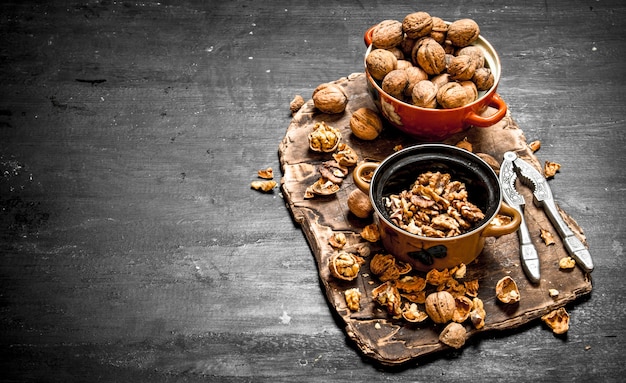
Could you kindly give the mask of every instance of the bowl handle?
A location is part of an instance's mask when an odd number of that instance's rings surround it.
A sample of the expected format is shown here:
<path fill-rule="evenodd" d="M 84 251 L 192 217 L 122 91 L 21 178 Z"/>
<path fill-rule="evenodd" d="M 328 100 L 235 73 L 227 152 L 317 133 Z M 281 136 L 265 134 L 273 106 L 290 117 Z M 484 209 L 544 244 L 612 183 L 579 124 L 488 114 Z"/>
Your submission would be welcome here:
<path fill-rule="evenodd" d="M 379 164 L 374 162 L 363 162 L 355 167 L 353 171 L 353 179 L 355 184 L 360 190 L 369 195 L 370 187 L 370 182 L 363 177 L 363 173 L 369 171 L 373 171 L 377 168 Z"/>
<path fill-rule="evenodd" d="M 473 112 L 472 112 L 465 118 L 465 122 L 471 125 L 481 127 L 487 127 L 492 125 L 498 122 L 506 115 L 507 109 L 507 105 L 501 97 L 495 92 L 488 105 L 497 109 L 496 113 L 488 117 L 483 117 Z"/>
<path fill-rule="evenodd" d="M 364 35 L 364 42 L 367 48 L 368 47 L 372 44 L 372 38 L 373 32 L 376 26 L 377 25 L 375 25 L 366 30 L 366 31 Z"/>
<path fill-rule="evenodd" d="M 521 217 L 520 212 L 503 202 L 500 207 L 499 213 L 508 216 L 512 218 L 511 222 L 503 225 L 497 226 L 493 225 L 489 223 L 482 232 L 481 235 L 483 237 L 497 237 L 502 235 L 509 234 L 517 230 L 521 223 Z"/>

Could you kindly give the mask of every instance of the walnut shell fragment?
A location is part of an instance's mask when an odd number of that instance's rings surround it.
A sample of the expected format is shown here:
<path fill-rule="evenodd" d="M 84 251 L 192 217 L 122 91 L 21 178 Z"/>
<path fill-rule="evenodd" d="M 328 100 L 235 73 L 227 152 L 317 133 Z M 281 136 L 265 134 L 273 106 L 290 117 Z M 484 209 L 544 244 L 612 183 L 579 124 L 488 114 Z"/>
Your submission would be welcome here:
<path fill-rule="evenodd" d="M 308 136 L 310 149 L 317 152 L 324 152 L 328 153 L 333 152 L 337 149 L 340 141 L 342 137 L 340 131 L 322 121 L 321 121 L 314 124 L 313 131 Z"/>
<path fill-rule="evenodd" d="M 345 234 L 341 232 L 334 232 L 329 239 L 329 244 L 334 248 L 339 249 L 343 248 L 346 244 L 347 243 L 347 239 Z"/>
<path fill-rule="evenodd" d="M 402 315 L 401 298 L 399 292 L 395 286 L 389 281 L 388 281 L 375 288 L 372 292 L 372 297 L 375 301 L 386 309 L 388 313 L 395 317 L 399 317 Z"/>
<path fill-rule="evenodd" d="M 450 322 L 441 332 L 439 336 L 439 340 L 443 343 L 453 348 L 458 349 L 462 347 L 465 343 L 466 335 L 466 330 L 464 326 L 456 322 Z"/>
<path fill-rule="evenodd" d="M 334 277 L 343 280 L 350 281 L 356 278 L 360 270 L 360 265 L 364 263 L 364 260 L 360 257 L 354 254 L 343 251 L 338 251 L 333 254 L 329 260 L 328 266 L 331 273 Z"/>
<path fill-rule="evenodd" d="M 351 288 L 346 290 L 345 290 L 344 294 L 347 306 L 351 311 L 355 312 L 360 310 L 360 305 L 361 293 L 359 289 L 360 288 Z"/>
<path fill-rule="evenodd" d="M 351 147 L 344 143 L 339 143 L 337 148 L 337 152 L 332 155 L 335 161 L 341 166 L 346 167 L 350 167 L 356 165 L 358 161 L 358 155 Z"/>
<path fill-rule="evenodd" d="M 385 254 L 379 253 L 372 258 L 370 262 L 370 271 L 375 275 L 376 275 L 381 282 L 384 282 L 392 280 L 396 280 L 399 278 L 400 274 L 398 267 L 397 267 L 395 258 L 390 254 Z"/>
<path fill-rule="evenodd" d="M 422 322 L 428 318 L 428 314 L 426 312 L 419 310 L 419 309 L 416 303 L 411 303 L 409 304 L 405 304 L 404 308 L 402 312 L 402 316 L 405 320 L 409 322 L 416 323 Z"/>
<path fill-rule="evenodd" d="M 273 190 L 277 185 L 277 182 L 272 180 L 267 180 L 269 181 L 252 181 L 251 184 L 251 188 L 264 192 L 269 192 Z"/>
<path fill-rule="evenodd" d="M 461 323 L 470 317 L 470 313 L 473 308 L 473 302 L 469 297 L 465 296 L 456 296 L 455 299 L 455 304 L 456 306 L 453 315 L 452 320 L 455 322 Z"/>
<path fill-rule="evenodd" d="M 349 171 L 346 167 L 342 166 L 334 160 L 330 160 L 322 163 L 319 169 L 321 176 L 330 181 L 338 185 L 342 183 L 344 179 L 347 175 Z"/>
<path fill-rule="evenodd" d="M 520 294 L 516 282 L 509 276 L 505 276 L 497 282 L 496 287 L 496 296 L 500 302 L 508 304 L 519 302 L 520 298 Z"/>
<path fill-rule="evenodd" d="M 555 242 L 553 234 L 549 231 L 544 229 L 540 229 L 540 235 L 546 246 L 554 245 L 557 242 Z"/>
<path fill-rule="evenodd" d="M 569 315 L 566 310 L 562 307 L 561 307 L 541 317 L 542 321 L 548 325 L 552 330 L 554 334 L 563 334 L 567 332 L 569 328 Z"/>
<path fill-rule="evenodd" d="M 485 324 L 486 312 L 484 309 L 484 304 L 480 298 L 475 297 L 472 301 L 472 310 L 470 313 L 469 317 L 475 329 L 479 329 L 483 328 Z"/>
<path fill-rule="evenodd" d="M 327 196 L 335 194 L 340 190 L 340 186 L 327 179 L 321 176 L 316 182 L 308 187 L 305 192 L 305 198 L 312 198 L 316 195 Z"/>
<path fill-rule="evenodd" d="M 373 223 L 373 224 L 368 225 L 362 229 L 361 234 L 360 232 L 361 237 L 369 242 L 377 242 L 380 238 L 380 233 L 377 225 Z"/>

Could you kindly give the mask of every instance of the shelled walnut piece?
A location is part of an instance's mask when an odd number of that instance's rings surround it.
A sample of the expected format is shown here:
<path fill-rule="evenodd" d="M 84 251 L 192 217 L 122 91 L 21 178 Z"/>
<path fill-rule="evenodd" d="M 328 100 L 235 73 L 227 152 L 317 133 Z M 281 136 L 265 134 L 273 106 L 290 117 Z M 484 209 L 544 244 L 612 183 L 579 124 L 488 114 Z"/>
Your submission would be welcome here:
<path fill-rule="evenodd" d="M 541 317 L 542 321 L 548 325 L 552 330 L 554 334 L 562 334 L 566 333 L 569 329 L 569 315 L 566 310 L 562 307 L 561 307 Z"/>

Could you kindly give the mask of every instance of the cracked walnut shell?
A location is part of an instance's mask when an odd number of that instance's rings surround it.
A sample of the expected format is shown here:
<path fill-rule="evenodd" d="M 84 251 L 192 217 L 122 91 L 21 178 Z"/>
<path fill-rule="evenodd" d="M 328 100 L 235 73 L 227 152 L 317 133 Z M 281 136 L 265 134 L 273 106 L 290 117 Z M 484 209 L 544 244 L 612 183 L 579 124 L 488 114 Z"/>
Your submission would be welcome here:
<path fill-rule="evenodd" d="M 313 130 L 308 136 L 310 149 L 317 152 L 325 152 L 329 153 L 336 150 L 342 137 L 341 134 L 338 130 L 322 121 L 315 124 Z"/>
<path fill-rule="evenodd" d="M 507 304 L 519 302 L 520 298 L 520 294 L 516 282 L 509 276 L 505 276 L 497 282 L 496 287 L 496 296 L 500 302 Z"/>
<path fill-rule="evenodd" d="M 356 278 L 360 270 L 360 265 L 364 263 L 364 260 L 360 257 L 344 251 L 338 251 L 333 254 L 329 260 L 328 266 L 331 274 L 338 279 L 350 281 Z"/>

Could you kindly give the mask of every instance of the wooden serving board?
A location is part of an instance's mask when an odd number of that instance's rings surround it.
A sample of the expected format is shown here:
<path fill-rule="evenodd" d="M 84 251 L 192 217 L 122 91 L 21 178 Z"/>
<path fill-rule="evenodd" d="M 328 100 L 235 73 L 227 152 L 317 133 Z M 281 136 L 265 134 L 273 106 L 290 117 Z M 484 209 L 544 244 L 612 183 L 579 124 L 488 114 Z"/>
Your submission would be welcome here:
<path fill-rule="evenodd" d="M 345 323 L 346 334 L 364 354 L 384 365 L 400 365 L 448 348 L 437 339 L 442 327 L 429 320 L 419 324 L 393 319 L 372 300 L 371 291 L 381 283 L 369 271 L 369 259 L 378 252 L 383 252 L 380 243 L 370 243 L 360 238 L 360 232 L 372 219 L 359 219 L 348 211 L 347 196 L 355 187 L 350 174 L 343 183 L 339 192 L 333 196 L 304 199 L 305 189 L 319 178 L 318 165 L 332 158 L 330 153 L 322 154 L 311 151 L 308 146 L 308 135 L 316 122 L 323 121 L 341 131 L 344 141 L 358 153 L 360 160 L 382 160 L 393 153 L 397 145 L 406 147 L 420 143 L 387 125 L 375 141 L 362 141 L 350 133 L 349 122 L 352 113 L 360 107 L 377 108 L 368 91 L 364 73 L 356 73 L 335 82 L 344 89 L 350 98 L 345 113 L 334 115 L 319 113 L 310 100 L 295 114 L 279 147 L 279 154 L 283 175 L 281 186 L 285 200 L 295 220 L 300 224 L 315 257 L 319 274 L 329 303 Z M 559 270 L 558 261 L 567 255 L 559 236 L 542 210 L 533 205 L 531 191 L 525 187 L 517 187 L 527 200 L 525 216 L 541 261 L 541 282 L 535 286 L 529 282 L 520 266 L 518 236 L 514 233 L 497 238 L 488 238 L 484 249 L 477 259 L 468 266 L 466 280 L 478 278 L 480 285 L 478 297 L 482 299 L 487 315 L 484 328 L 477 330 L 469 323 L 465 324 L 469 338 L 486 331 L 511 329 L 532 321 L 553 310 L 590 293 L 592 289 L 591 278 L 578 267 L 568 271 Z M 529 148 L 522 131 L 508 114 L 503 120 L 489 128 L 472 128 L 444 142 L 455 144 L 466 137 L 476 152 L 488 153 L 501 162 L 504 152 L 512 150 L 541 170 L 541 164 Z M 344 232 L 350 245 L 359 244 L 370 247 L 370 254 L 356 279 L 349 282 L 339 280 L 330 275 L 327 262 L 335 250 L 328 244 L 333 232 Z M 500 304 L 495 297 L 495 285 L 498 280 L 509 274 L 518 284 L 521 300 L 517 305 Z M 345 303 L 344 290 L 357 286 L 362 293 L 361 308 L 358 312 L 351 312 Z M 583 232 L 571 217 L 561 211 L 563 218 L 585 244 Z M 541 228 L 551 231 L 556 241 L 554 245 L 546 246 L 539 235 Z M 558 289 L 559 295 L 553 298 L 549 294 L 548 289 Z M 489 109 L 484 114 L 495 112 Z"/>

